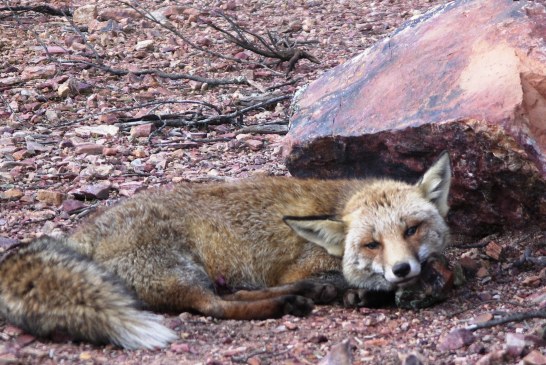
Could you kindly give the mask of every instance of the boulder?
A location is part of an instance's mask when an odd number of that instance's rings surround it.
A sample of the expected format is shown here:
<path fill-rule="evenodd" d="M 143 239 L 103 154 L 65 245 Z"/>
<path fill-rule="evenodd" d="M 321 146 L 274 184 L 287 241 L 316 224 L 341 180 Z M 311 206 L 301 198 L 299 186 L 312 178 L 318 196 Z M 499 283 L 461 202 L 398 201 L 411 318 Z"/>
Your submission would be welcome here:
<path fill-rule="evenodd" d="M 469 236 L 480 236 L 509 228 L 521 228 L 531 224 L 546 226 L 546 41 L 546 9 L 543 3 L 511 0 L 457 0 L 436 7 L 418 18 L 412 19 L 388 37 L 346 63 L 329 71 L 295 96 L 289 131 L 283 143 L 287 166 L 292 175 L 303 177 L 314 176 L 329 178 L 375 176 L 390 176 L 414 182 L 444 149 L 450 152 L 454 174 L 451 197 L 451 209 L 448 219 L 455 232 Z"/>

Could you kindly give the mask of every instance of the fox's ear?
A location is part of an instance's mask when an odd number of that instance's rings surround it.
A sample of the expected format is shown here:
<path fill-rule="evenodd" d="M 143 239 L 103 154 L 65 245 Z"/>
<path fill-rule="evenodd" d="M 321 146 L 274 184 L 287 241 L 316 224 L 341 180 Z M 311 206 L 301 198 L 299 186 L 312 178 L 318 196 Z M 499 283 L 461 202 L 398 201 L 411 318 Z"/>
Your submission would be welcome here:
<path fill-rule="evenodd" d="M 425 197 L 436 205 L 441 215 L 445 217 L 447 214 L 449 209 L 448 202 L 448 198 L 452 175 L 449 154 L 445 150 L 437 160 L 424 174 L 417 184 L 417 186 L 423 193 Z"/>
<path fill-rule="evenodd" d="M 343 257 L 345 234 L 345 226 L 343 222 L 335 219 L 330 216 L 313 216 L 303 217 L 285 216 L 283 219 L 285 223 L 289 226 L 300 236 L 326 249 L 328 253 L 334 256 Z"/>

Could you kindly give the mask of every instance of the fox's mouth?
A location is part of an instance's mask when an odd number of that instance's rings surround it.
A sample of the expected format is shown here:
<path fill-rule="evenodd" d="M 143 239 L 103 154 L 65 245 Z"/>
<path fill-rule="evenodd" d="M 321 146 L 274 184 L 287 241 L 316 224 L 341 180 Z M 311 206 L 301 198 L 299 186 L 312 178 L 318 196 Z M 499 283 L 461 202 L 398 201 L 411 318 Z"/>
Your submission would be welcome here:
<path fill-rule="evenodd" d="M 405 278 L 393 283 L 394 284 L 399 287 L 404 287 L 409 286 L 413 284 L 418 280 L 419 276 L 412 276 L 414 277 Z"/>

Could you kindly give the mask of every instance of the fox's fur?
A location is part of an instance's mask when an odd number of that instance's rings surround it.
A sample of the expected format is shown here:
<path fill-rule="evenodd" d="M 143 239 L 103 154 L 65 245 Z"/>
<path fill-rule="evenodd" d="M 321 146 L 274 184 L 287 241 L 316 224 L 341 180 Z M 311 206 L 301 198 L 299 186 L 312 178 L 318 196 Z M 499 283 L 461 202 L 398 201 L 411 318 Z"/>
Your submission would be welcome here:
<path fill-rule="evenodd" d="M 76 339 L 99 343 L 109 342 L 127 348 L 160 348 L 176 338 L 174 332 L 161 325 L 155 315 L 138 309 L 137 302 L 154 311 L 192 311 L 219 318 L 256 319 L 278 317 L 284 314 L 307 315 L 315 303 L 327 303 L 343 296 L 348 290 L 391 291 L 419 277 L 422 263 L 430 254 L 443 251 L 448 241 L 448 229 L 444 220 L 448 210 L 447 200 L 451 176 L 448 154 L 443 154 L 416 185 L 390 180 L 303 180 L 292 178 L 264 178 L 245 181 L 199 185 L 182 184 L 170 189 L 144 192 L 97 215 L 64 240 L 44 237 L 4 255 L 0 262 L 0 314 L 10 322 L 38 336 L 47 336 L 61 331 Z M 223 295 L 217 294 L 227 288 L 244 289 Z"/>

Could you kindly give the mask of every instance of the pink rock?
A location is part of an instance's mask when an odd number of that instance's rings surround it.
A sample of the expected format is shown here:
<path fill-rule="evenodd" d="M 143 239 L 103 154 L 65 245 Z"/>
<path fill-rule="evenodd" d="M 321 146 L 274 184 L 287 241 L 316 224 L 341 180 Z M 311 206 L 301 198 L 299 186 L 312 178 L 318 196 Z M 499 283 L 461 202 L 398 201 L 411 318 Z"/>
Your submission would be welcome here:
<path fill-rule="evenodd" d="M 21 198 L 24 194 L 20 189 L 14 188 L 10 188 L 12 189 L 8 189 L 2 193 L 1 193 L 0 197 L 3 199 L 8 200 L 17 200 Z"/>
<path fill-rule="evenodd" d="M 487 0 L 466 1 L 458 0 L 435 8 L 418 19 L 411 20 L 393 34 L 358 56 L 328 72 L 307 87 L 295 101 L 290 130 L 285 140 L 287 167 L 293 175 L 330 177 L 386 175 L 414 181 L 442 150 L 449 149 L 454 171 L 449 222 L 456 232 L 476 236 L 510 228 L 522 228 L 532 224 L 546 227 L 546 45 L 546 10 L 543 3 L 506 0 L 491 1 Z"/>
<path fill-rule="evenodd" d="M 114 147 L 110 148 L 111 147 L 107 147 L 103 148 L 103 155 L 108 156 L 114 156 L 118 154 L 118 149 Z"/>
<path fill-rule="evenodd" d="M 31 66 L 25 68 L 22 73 L 21 77 L 26 80 L 40 78 L 46 78 L 53 77 L 56 72 L 56 67 L 52 63 L 47 65 Z"/>
<path fill-rule="evenodd" d="M 536 350 L 533 350 L 527 355 L 523 358 L 523 364 L 526 365 L 546 365 L 546 356 Z"/>
<path fill-rule="evenodd" d="M 123 20 L 130 19 L 137 19 L 141 18 L 140 14 L 133 10 L 129 9 L 117 8 L 108 7 L 99 11 L 98 19 L 103 21 L 112 20 L 119 22 Z"/>
<path fill-rule="evenodd" d="M 86 205 L 81 201 L 72 199 L 68 199 L 62 202 L 62 210 L 65 212 L 69 213 L 69 214 L 73 212 L 83 208 Z"/>
<path fill-rule="evenodd" d="M 68 49 L 67 51 L 65 48 L 58 46 L 48 46 L 47 48 L 47 52 L 50 54 L 63 54 L 68 53 Z M 45 49 L 42 47 L 40 47 L 43 52 L 45 53 Z"/>
<path fill-rule="evenodd" d="M 154 124 L 152 123 L 147 123 L 149 124 L 144 124 L 132 127 L 130 133 L 131 137 L 135 138 L 142 137 L 147 137 L 156 129 Z"/>
<path fill-rule="evenodd" d="M 333 346 L 323 359 L 319 363 L 319 365 L 351 365 L 353 362 L 353 358 L 349 340 L 345 340 L 340 343 Z"/>
<path fill-rule="evenodd" d="M 58 206 L 61 205 L 65 197 L 65 195 L 61 192 L 49 190 L 38 190 L 36 194 L 36 199 L 41 202 L 46 204 Z"/>
<path fill-rule="evenodd" d="M 78 198 L 87 199 L 99 199 L 103 200 L 108 198 L 111 188 L 111 183 L 107 182 L 103 182 L 105 183 L 100 183 L 96 184 L 83 186 L 82 188 L 72 193 Z"/>
<path fill-rule="evenodd" d="M 256 140 L 252 139 L 249 139 L 243 142 L 251 149 L 251 150 L 256 151 L 260 150 L 263 146 L 264 145 L 263 141 Z"/>
<path fill-rule="evenodd" d="M 467 346 L 474 342 L 475 338 L 471 331 L 464 329 L 455 329 L 448 333 L 440 342 L 439 349 L 442 351 L 450 351 L 458 349 L 462 347 Z"/>
<path fill-rule="evenodd" d="M 78 25 L 82 26 L 87 25 L 92 21 L 98 16 L 98 11 L 97 6 L 93 4 L 85 5 L 79 7 L 74 10 L 73 15 L 73 22 Z"/>
<path fill-rule="evenodd" d="M 89 143 L 90 144 L 82 144 L 77 146 L 75 150 L 76 155 L 77 154 L 84 154 L 95 155 L 102 154 L 103 148 L 105 148 L 101 145 Z"/>

